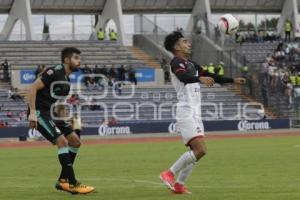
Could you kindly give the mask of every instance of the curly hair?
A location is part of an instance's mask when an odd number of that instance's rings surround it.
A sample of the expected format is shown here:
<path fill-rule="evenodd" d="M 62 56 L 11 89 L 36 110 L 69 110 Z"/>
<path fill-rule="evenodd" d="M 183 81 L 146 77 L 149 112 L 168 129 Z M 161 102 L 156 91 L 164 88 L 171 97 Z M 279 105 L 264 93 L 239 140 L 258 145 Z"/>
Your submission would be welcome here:
<path fill-rule="evenodd" d="M 164 42 L 164 46 L 168 51 L 173 52 L 174 47 L 176 43 L 179 39 L 184 37 L 181 32 L 177 31 L 172 32 L 171 34 L 167 35 Z"/>

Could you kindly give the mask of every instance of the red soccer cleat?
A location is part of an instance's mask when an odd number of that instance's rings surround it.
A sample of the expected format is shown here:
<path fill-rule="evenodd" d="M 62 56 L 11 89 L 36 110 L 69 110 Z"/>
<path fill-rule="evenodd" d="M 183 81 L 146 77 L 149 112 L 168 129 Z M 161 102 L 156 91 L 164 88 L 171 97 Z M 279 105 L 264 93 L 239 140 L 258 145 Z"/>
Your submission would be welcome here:
<path fill-rule="evenodd" d="M 178 194 L 191 194 L 191 193 L 183 184 L 175 183 L 174 188 L 173 193 Z"/>
<path fill-rule="evenodd" d="M 170 189 L 173 191 L 174 189 L 175 180 L 174 179 L 174 174 L 169 170 L 165 170 L 167 171 L 162 171 L 164 172 L 160 173 L 160 178 L 163 183 Z"/>

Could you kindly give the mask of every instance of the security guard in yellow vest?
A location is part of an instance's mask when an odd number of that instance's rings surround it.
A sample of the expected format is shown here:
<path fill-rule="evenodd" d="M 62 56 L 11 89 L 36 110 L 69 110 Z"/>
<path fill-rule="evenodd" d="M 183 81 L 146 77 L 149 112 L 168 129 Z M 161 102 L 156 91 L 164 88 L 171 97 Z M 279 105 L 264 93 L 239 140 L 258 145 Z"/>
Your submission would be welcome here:
<path fill-rule="evenodd" d="M 97 36 L 98 40 L 104 40 L 105 36 L 105 32 L 101 29 L 103 28 L 100 28 L 97 33 Z"/>
<path fill-rule="evenodd" d="M 220 61 L 219 65 L 218 66 L 215 70 L 216 73 L 220 76 L 224 76 L 224 62 Z"/>
<path fill-rule="evenodd" d="M 296 77 L 296 85 L 299 86 L 300 86 L 300 73 L 298 73 L 298 75 Z"/>
<path fill-rule="evenodd" d="M 213 63 L 209 63 L 209 65 L 207 69 L 207 71 L 211 74 L 215 74 L 215 67 Z"/>
<path fill-rule="evenodd" d="M 116 41 L 117 39 L 117 34 L 118 33 L 114 32 L 114 30 L 111 30 L 110 34 L 109 35 L 111 41 Z"/>
<path fill-rule="evenodd" d="M 291 42 L 291 32 L 293 28 L 292 22 L 288 19 L 285 21 L 285 42 Z"/>
<path fill-rule="evenodd" d="M 289 82 L 294 86 L 295 86 L 297 82 L 296 78 L 297 80 L 297 76 L 293 74 L 292 73 L 289 77 Z"/>
<path fill-rule="evenodd" d="M 248 74 L 249 70 L 248 66 L 244 66 L 240 68 L 241 73 L 243 78 L 246 78 Z"/>

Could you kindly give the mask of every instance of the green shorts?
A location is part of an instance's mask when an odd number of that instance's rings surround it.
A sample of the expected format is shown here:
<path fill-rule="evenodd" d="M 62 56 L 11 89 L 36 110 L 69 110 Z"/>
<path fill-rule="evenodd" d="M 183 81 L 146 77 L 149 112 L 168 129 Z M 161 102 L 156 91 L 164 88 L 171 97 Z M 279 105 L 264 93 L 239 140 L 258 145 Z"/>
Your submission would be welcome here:
<path fill-rule="evenodd" d="M 56 141 L 59 136 L 63 134 L 64 135 L 66 136 L 71 134 L 73 131 L 71 125 L 62 120 L 53 120 L 49 112 L 37 111 L 36 112 L 38 121 L 37 130 L 49 141 L 54 144 L 56 144 Z"/>

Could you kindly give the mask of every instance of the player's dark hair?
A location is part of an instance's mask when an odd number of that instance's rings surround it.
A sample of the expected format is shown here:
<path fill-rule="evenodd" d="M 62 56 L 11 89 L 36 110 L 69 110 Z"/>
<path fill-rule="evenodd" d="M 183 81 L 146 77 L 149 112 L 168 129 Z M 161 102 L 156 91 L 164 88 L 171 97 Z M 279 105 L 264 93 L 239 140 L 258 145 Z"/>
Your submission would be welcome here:
<path fill-rule="evenodd" d="M 165 47 L 168 51 L 173 52 L 174 47 L 177 42 L 179 39 L 184 37 L 181 32 L 177 31 L 172 32 L 171 34 L 167 35 L 165 39 L 164 44 Z"/>
<path fill-rule="evenodd" d="M 74 55 L 72 54 L 81 54 L 81 51 L 78 49 L 74 47 L 65 47 L 61 52 L 61 59 L 62 63 L 64 63 L 64 59 L 66 58 L 70 58 Z"/>

